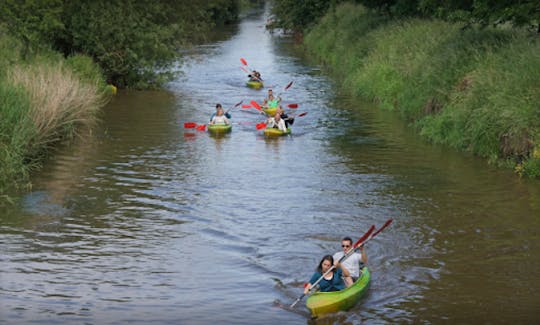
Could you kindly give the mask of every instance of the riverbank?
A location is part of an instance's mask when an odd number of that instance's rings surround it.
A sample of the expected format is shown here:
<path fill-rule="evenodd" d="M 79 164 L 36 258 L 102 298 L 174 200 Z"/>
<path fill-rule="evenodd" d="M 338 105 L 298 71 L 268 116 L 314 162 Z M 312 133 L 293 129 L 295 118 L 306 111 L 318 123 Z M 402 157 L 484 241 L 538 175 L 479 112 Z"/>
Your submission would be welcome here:
<path fill-rule="evenodd" d="M 490 163 L 512 168 L 521 176 L 540 177 L 540 90 L 539 86 L 540 66 L 540 42 L 537 35 L 516 29 L 472 28 L 462 29 L 463 25 L 434 20 L 409 19 L 389 20 L 366 10 L 362 6 L 346 3 L 330 11 L 312 28 L 306 32 L 303 42 L 307 52 L 325 66 L 339 80 L 342 87 L 350 93 L 378 102 L 381 108 L 397 111 L 422 135 L 435 143 L 446 145 L 486 158 Z"/>
<path fill-rule="evenodd" d="M 0 131 L 0 205 L 11 200 L 6 194 L 9 189 L 23 190 L 31 188 L 29 176 L 32 171 L 37 170 L 44 159 L 58 143 L 76 136 L 85 128 L 93 126 L 97 120 L 99 108 L 104 105 L 110 92 L 106 85 L 104 76 L 98 66 L 88 56 L 76 55 L 65 59 L 57 53 L 43 51 L 29 59 L 24 60 L 21 54 L 21 43 L 5 35 L 0 37 Z"/>

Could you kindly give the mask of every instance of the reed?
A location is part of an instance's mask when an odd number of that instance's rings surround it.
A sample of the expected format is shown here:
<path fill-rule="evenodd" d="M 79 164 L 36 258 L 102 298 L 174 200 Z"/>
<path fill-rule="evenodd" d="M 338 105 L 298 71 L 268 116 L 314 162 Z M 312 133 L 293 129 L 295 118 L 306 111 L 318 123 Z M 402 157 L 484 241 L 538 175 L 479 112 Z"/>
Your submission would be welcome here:
<path fill-rule="evenodd" d="M 80 78 L 76 77 L 72 71 L 66 68 L 62 64 L 50 65 L 40 63 L 26 66 L 19 65 L 12 67 L 8 73 L 7 81 L 24 89 L 29 99 L 30 105 L 29 116 L 32 121 L 37 133 L 35 146 L 46 147 L 67 137 L 72 137 L 76 134 L 79 127 L 91 126 L 95 124 L 98 110 L 103 104 L 103 97 L 98 88 L 93 84 L 82 82 Z"/>
<path fill-rule="evenodd" d="M 10 49 L 6 44 L 6 39 L 0 38 L 0 63 L 3 68 L 0 79 L 0 206 L 11 199 L 5 194 L 12 190 L 22 190 L 30 188 L 29 174 L 39 168 L 42 159 L 61 141 L 77 136 L 80 130 L 94 126 L 98 118 L 99 108 L 103 106 L 108 99 L 101 72 L 89 57 L 77 56 L 65 59 L 50 53 L 32 58 L 31 62 L 25 62 L 17 58 L 17 53 L 9 53 Z"/>

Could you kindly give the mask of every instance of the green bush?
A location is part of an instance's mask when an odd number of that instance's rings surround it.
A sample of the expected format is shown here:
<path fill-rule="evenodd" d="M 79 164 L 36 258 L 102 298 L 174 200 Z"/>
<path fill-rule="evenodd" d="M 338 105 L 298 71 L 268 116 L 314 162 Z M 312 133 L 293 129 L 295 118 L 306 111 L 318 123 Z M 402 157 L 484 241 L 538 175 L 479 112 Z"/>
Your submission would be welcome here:
<path fill-rule="evenodd" d="M 540 40 L 523 30 L 486 28 L 481 29 L 473 28 L 463 29 L 461 25 L 436 20 L 408 19 L 390 21 L 354 4 L 344 4 L 331 11 L 307 33 L 304 44 L 309 52 L 331 69 L 342 83 L 344 88 L 353 94 L 377 101 L 382 108 L 395 110 L 418 129 L 420 133 L 435 142 L 470 151 L 495 163 L 510 159 L 521 166 L 527 175 L 534 174 L 536 162 L 525 163 L 540 140 L 540 92 L 538 80 L 540 73 Z"/>

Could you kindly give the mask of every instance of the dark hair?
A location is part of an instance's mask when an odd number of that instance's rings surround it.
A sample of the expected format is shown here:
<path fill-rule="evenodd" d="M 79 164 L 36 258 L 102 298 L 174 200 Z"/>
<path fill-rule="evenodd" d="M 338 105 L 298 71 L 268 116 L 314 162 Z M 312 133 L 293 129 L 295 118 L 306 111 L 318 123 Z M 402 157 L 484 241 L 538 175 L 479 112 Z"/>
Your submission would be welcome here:
<path fill-rule="evenodd" d="M 345 237 L 341 240 L 344 241 L 349 241 L 351 245 L 353 244 L 353 240 L 349 237 Z"/>
<path fill-rule="evenodd" d="M 216 109 L 220 107 L 222 107 L 222 105 L 218 103 L 217 105 L 216 103 Z"/>
<path fill-rule="evenodd" d="M 332 266 L 334 264 L 334 260 L 332 255 L 325 255 L 321 260 L 316 270 L 321 273 L 322 273 L 322 265 L 325 260 L 331 261 L 330 262 Z"/>

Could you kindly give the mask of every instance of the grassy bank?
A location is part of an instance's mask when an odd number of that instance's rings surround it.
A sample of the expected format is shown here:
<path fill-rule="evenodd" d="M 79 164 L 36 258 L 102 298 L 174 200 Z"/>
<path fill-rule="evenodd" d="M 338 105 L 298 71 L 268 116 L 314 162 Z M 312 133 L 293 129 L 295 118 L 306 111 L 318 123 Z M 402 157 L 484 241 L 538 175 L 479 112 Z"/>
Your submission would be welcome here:
<path fill-rule="evenodd" d="M 19 42 L 6 36 L 0 36 L 0 204 L 10 200 L 7 194 L 8 190 L 29 188 L 29 173 L 39 167 L 43 159 L 57 143 L 73 137 L 83 128 L 92 126 L 96 121 L 98 110 L 106 101 L 105 85 L 101 71 L 87 56 L 75 56 L 65 59 L 54 53 L 43 53 L 22 61 L 19 51 Z"/>
<path fill-rule="evenodd" d="M 361 6 L 345 3 L 330 12 L 313 28 L 305 35 L 304 42 L 307 50 L 332 71 L 341 82 L 342 86 L 353 94 L 378 101 L 381 108 L 396 110 L 425 136 L 434 142 L 469 151 L 494 163 L 514 168 L 521 175 L 540 178 L 540 38 L 524 31 L 512 29 L 462 29 L 462 25 L 433 20 L 410 19 L 398 21 L 389 21 L 366 10 Z"/>

